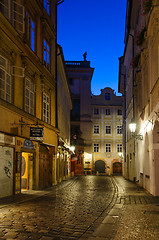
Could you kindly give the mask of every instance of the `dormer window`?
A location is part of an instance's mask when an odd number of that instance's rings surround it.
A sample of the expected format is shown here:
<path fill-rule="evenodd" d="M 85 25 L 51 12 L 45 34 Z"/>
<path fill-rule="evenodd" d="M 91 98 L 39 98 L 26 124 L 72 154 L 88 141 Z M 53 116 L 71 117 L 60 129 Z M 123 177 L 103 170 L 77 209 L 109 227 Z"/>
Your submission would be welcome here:
<path fill-rule="evenodd" d="M 110 100 L 110 93 L 106 92 L 105 95 L 105 100 Z"/>

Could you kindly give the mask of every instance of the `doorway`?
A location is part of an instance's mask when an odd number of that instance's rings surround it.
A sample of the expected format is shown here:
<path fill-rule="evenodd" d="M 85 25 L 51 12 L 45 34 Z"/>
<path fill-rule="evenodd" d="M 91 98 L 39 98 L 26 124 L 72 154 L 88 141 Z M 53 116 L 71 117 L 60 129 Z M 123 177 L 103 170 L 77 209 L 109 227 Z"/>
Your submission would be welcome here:
<path fill-rule="evenodd" d="M 99 172 L 97 173 L 101 173 L 105 174 L 105 162 L 101 160 L 99 160 L 95 162 L 95 173 Z"/>
<path fill-rule="evenodd" d="M 122 174 L 122 163 L 118 162 L 114 162 L 116 163 L 113 163 L 113 174 Z"/>
<path fill-rule="evenodd" d="M 21 190 L 31 190 L 33 187 L 33 153 L 23 152 L 22 151 L 22 155 L 21 172 Z"/>

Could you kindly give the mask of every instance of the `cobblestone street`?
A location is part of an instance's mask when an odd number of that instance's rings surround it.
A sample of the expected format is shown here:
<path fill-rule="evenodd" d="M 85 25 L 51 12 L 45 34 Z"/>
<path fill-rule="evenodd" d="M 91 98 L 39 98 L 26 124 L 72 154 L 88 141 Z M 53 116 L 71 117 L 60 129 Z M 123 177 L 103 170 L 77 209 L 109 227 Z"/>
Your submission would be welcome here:
<path fill-rule="evenodd" d="M 44 191 L 34 191 L 11 197 L 0 200 L 0 239 L 4 239 L 8 240 L 15 239 L 30 239 L 34 240 L 38 239 L 45 240 L 65 240 L 74 239 L 87 240 L 85 239 L 93 240 L 116 239 L 114 240 L 127 239 L 158 239 L 159 231 L 159 198 L 154 197 L 135 184 L 128 181 L 121 177 L 91 176 L 82 176 L 72 178 Z"/>
<path fill-rule="evenodd" d="M 67 180 L 57 186 L 53 187 L 50 191 L 46 191 L 46 194 L 41 196 L 24 194 L 20 197 L 20 203 L 13 203 L 18 201 L 17 197 L 12 204 L 3 206 L 3 201 L 1 201 L 0 218 L 0 238 L 3 239 L 72 239 L 78 239 L 87 232 L 87 236 L 90 235 L 101 220 L 101 215 L 110 205 L 114 196 L 114 186 L 110 177 L 84 176 Z"/>

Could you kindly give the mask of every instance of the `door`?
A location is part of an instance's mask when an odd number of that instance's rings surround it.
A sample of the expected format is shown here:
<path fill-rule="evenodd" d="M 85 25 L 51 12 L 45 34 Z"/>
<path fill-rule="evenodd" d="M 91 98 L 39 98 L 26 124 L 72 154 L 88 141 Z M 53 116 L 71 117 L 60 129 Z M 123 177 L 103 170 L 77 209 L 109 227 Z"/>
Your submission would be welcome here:
<path fill-rule="evenodd" d="M 99 172 L 100 173 L 105 173 L 105 162 L 101 160 L 99 160 L 95 162 L 95 173 Z"/>
<path fill-rule="evenodd" d="M 118 162 L 114 162 L 116 163 L 113 163 L 113 174 L 122 174 L 122 163 Z"/>

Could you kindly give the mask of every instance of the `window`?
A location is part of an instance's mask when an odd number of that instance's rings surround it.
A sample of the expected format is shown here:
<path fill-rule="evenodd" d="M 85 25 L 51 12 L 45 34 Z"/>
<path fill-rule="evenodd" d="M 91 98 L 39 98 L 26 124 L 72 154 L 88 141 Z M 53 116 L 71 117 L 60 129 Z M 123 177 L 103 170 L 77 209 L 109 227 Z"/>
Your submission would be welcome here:
<path fill-rule="evenodd" d="M 26 35 L 27 41 L 33 52 L 34 50 L 35 52 L 35 25 L 32 19 L 28 13 L 26 13 Z"/>
<path fill-rule="evenodd" d="M 105 100 L 110 100 L 110 93 L 105 93 Z"/>
<path fill-rule="evenodd" d="M 117 152 L 122 152 L 122 144 L 117 144 Z"/>
<path fill-rule="evenodd" d="M 47 94 L 43 93 L 43 121 L 47 122 L 48 124 L 50 121 L 50 98 Z"/>
<path fill-rule="evenodd" d="M 121 126 L 117 126 L 117 134 L 122 134 L 122 126 L 120 125 Z"/>
<path fill-rule="evenodd" d="M 106 152 L 111 152 L 111 144 L 106 144 Z"/>
<path fill-rule="evenodd" d="M 99 109 L 98 108 L 94 108 L 94 115 L 99 115 Z"/>
<path fill-rule="evenodd" d="M 94 144 L 93 151 L 95 152 L 99 152 L 99 144 Z"/>
<path fill-rule="evenodd" d="M 93 133 L 95 134 L 99 134 L 99 125 L 94 125 L 94 128 Z"/>
<path fill-rule="evenodd" d="M 117 110 L 117 115 L 122 115 L 122 110 L 120 109 Z"/>
<path fill-rule="evenodd" d="M 50 12 L 50 0 L 44 0 L 44 7 L 48 14 L 49 16 Z"/>
<path fill-rule="evenodd" d="M 79 100 L 75 100 L 74 103 L 74 112 L 75 116 L 78 116 L 79 114 Z"/>
<path fill-rule="evenodd" d="M 108 134 L 111 134 L 111 126 L 106 126 L 106 132 L 104 133 Z"/>
<path fill-rule="evenodd" d="M 105 113 L 106 115 L 110 115 L 110 109 L 106 109 Z"/>
<path fill-rule="evenodd" d="M 15 1 L 17 0 L 1 0 L 0 3 L 0 10 L 3 14 L 11 23 L 16 29 L 18 32 L 23 33 L 24 33 L 24 10 L 23 1 L 21 0 Z M 12 13 L 11 11 L 12 9 Z"/>
<path fill-rule="evenodd" d="M 33 82 L 28 79 L 25 79 L 25 111 L 33 115 L 34 113 L 34 86 Z"/>
<path fill-rule="evenodd" d="M 43 53 L 44 64 L 49 70 L 50 66 L 50 48 L 47 42 L 45 41 L 47 40 L 44 40 Z"/>
<path fill-rule="evenodd" d="M 10 69 L 11 67 L 9 63 L 6 59 L 1 56 L 0 57 L 0 98 L 3 98 L 1 99 L 8 101 L 6 102 L 11 102 L 11 73 L 10 75 L 11 70 Z"/>

